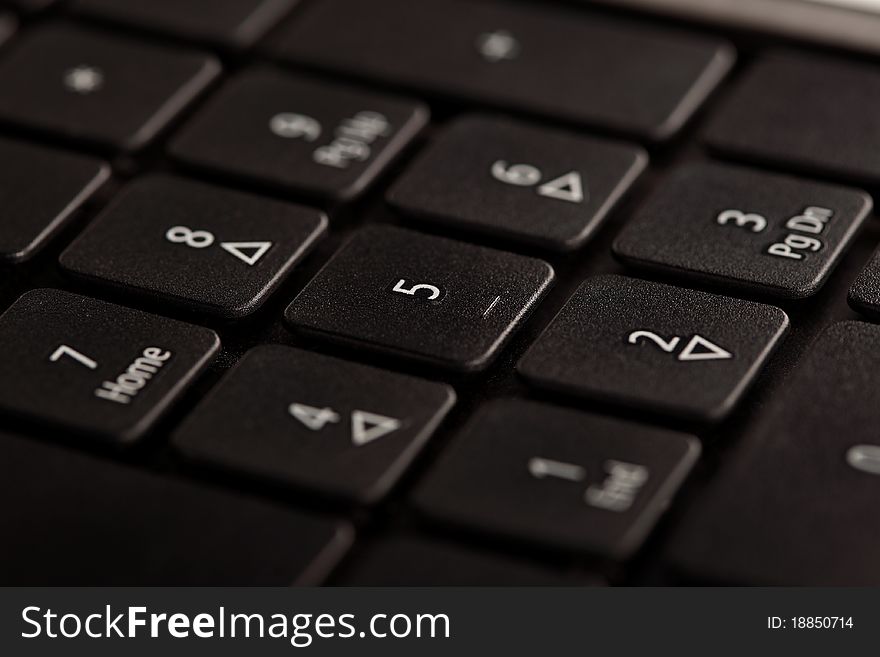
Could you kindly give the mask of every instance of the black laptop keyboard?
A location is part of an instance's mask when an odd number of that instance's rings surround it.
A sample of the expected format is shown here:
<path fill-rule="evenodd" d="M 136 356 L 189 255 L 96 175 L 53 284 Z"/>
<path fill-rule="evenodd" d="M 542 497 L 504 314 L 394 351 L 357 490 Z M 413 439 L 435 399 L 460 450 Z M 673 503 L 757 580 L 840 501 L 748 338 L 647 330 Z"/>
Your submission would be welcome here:
<path fill-rule="evenodd" d="M 18 0 L 0 16 L 0 439 L 0 582 L 7 584 L 366 584 L 370 585 L 779 583 L 879 584 L 880 327 L 880 257 L 870 258 L 879 237 L 868 193 L 880 189 L 880 65 L 862 56 L 613 9 L 508 0 Z"/>

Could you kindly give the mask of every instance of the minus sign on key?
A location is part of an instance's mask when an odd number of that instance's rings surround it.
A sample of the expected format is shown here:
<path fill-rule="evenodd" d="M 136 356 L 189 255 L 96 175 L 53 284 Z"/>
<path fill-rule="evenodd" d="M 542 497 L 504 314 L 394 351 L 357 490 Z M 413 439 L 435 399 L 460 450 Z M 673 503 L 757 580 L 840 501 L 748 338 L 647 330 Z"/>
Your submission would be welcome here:
<path fill-rule="evenodd" d="M 542 458 L 535 458 L 529 459 L 528 470 L 536 479 L 542 479 L 549 476 L 564 479 L 575 482 L 583 481 L 586 475 L 585 469 L 580 466 Z"/>

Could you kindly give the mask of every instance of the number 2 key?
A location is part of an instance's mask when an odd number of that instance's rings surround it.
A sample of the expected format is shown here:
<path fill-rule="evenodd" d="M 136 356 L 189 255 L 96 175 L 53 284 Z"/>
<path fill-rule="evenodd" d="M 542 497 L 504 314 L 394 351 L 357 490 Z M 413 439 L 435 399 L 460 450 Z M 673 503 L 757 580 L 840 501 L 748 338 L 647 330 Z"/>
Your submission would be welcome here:
<path fill-rule="evenodd" d="M 772 306 L 618 276 L 599 276 L 586 281 L 518 364 L 519 372 L 534 385 L 576 395 L 705 422 L 720 421 L 732 410 L 789 328 L 786 313 Z"/>

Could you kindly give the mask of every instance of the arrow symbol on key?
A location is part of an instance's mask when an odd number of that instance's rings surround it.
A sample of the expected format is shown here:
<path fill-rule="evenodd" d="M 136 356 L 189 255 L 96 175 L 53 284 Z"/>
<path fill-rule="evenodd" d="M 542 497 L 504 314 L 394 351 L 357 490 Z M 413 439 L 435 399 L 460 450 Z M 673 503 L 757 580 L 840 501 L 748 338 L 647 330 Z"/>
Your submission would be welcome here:
<path fill-rule="evenodd" d="M 354 410 L 351 417 L 352 425 L 352 441 L 355 446 L 362 446 L 372 442 L 386 435 L 398 430 L 402 425 L 400 420 L 374 413 L 370 413 L 365 411 Z"/>

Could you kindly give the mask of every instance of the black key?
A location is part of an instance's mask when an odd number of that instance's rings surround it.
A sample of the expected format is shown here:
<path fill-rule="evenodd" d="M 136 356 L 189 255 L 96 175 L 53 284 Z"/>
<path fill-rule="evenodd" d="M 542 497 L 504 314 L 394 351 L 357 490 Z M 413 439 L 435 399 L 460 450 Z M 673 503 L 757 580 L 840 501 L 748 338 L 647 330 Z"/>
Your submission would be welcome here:
<path fill-rule="evenodd" d="M 0 138 L 0 194 L 3 218 L 0 222 L 0 262 L 17 262 L 30 258 L 50 240 L 81 207 L 110 177 L 110 168 L 99 160 Z"/>
<path fill-rule="evenodd" d="M 709 127 L 706 138 L 712 147 L 736 156 L 829 176 L 873 184 L 880 182 L 880 70 L 874 65 L 794 53 L 778 53 L 760 60 L 746 75 Z M 821 80 L 821 92 L 817 93 L 816 80 Z"/>
<path fill-rule="evenodd" d="M 191 459 L 263 478 L 271 482 L 301 487 L 363 503 L 375 502 L 386 494 L 409 465 L 454 403 L 455 395 L 450 387 L 282 346 L 265 346 L 250 351 L 188 418 L 174 436 L 174 445 Z"/>
<path fill-rule="evenodd" d="M 85 297 L 55 290 L 41 289 L 25 293 L 0 318 L 0 344 L 7 346 L 0 361 L 0 411 L 55 425 L 70 431 L 89 433 L 106 441 L 130 443 L 142 436 L 158 417 L 205 367 L 219 349 L 219 339 L 213 331 Z"/>
<path fill-rule="evenodd" d="M 228 47 L 243 48 L 251 46 L 272 27 L 296 4 L 297 0 L 154 0 L 144 3 L 127 0 L 76 0 L 75 8 L 84 13 L 130 26 L 158 31 L 189 40 L 203 41 Z"/>
<path fill-rule="evenodd" d="M 319 272 L 287 309 L 286 318 L 294 329 L 378 349 L 465 371 L 484 369 L 549 288 L 555 274 L 551 266 L 542 261 L 391 227 L 378 226 L 363 229 Z"/>
<path fill-rule="evenodd" d="M 571 122 L 601 126 L 656 140 L 665 139 L 677 132 L 727 72 L 734 58 L 731 48 L 717 40 L 559 9 L 531 8 L 453 0 L 373 0 L 323 0 L 306 7 L 276 43 L 276 55 L 288 60 L 409 86 L 437 94 L 544 115 Z"/>
<path fill-rule="evenodd" d="M 350 530 L 345 526 L 253 499 L 174 480 L 61 449 L 0 434 L 0 522 L 4 528 L 4 539 L 0 543 L 0 583 L 7 586 L 44 586 L 269 585 L 312 584 L 320 582 L 350 544 Z"/>
<path fill-rule="evenodd" d="M 570 250 L 582 245 L 646 167 L 647 155 L 639 148 L 534 127 L 496 117 L 470 117 L 460 120 L 440 136 L 392 188 L 388 200 L 403 211 L 440 222 L 558 250 Z"/>
<path fill-rule="evenodd" d="M 480 551 L 475 551 L 450 544 L 406 537 L 386 539 L 368 548 L 355 563 L 354 567 L 343 579 L 342 584 L 346 586 L 558 586 L 571 585 L 572 581 L 564 578 L 561 574 L 519 560 Z"/>
<path fill-rule="evenodd" d="M 832 272 L 872 207 L 871 197 L 860 191 L 725 165 L 704 163 L 689 165 L 677 171 L 661 185 L 635 218 L 628 223 L 614 244 L 614 253 L 627 264 L 702 281 L 707 280 L 785 298 L 803 298 L 816 293 Z"/>
<path fill-rule="evenodd" d="M 719 421 L 734 408 L 790 326 L 787 315 L 776 307 L 618 276 L 600 276 L 585 282 L 517 365 L 520 373 L 536 385 L 572 394 L 702 421 Z"/>
<path fill-rule="evenodd" d="M 7 122 L 112 149 L 135 150 L 146 145 L 193 100 L 199 95 L 220 72 L 220 66 L 214 59 L 192 51 L 122 39 L 105 33 L 64 25 L 52 25 L 29 32 L 0 62 L 0 121 Z"/>
<path fill-rule="evenodd" d="M 255 311 L 326 231 L 327 220 L 321 211 L 171 177 L 155 176 L 136 181 L 60 256 L 60 264 L 70 273 L 119 287 L 125 291 L 169 301 L 190 309 L 214 314 L 227 318 L 241 317 Z"/>
<path fill-rule="evenodd" d="M 850 306 L 872 318 L 880 317 L 880 249 L 878 249 L 855 281 L 849 292 L 848 298 Z"/>
<path fill-rule="evenodd" d="M 700 452 L 699 441 L 687 435 L 520 400 L 496 401 L 480 412 L 438 462 L 416 494 L 416 506 L 434 518 L 479 530 L 567 550 L 592 552 L 612 558 L 626 558 L 639 548 L 686 476 Z"/>
<path fill-rule="evenodd" d="M 707 490 L 701 492 L 696 508 L 684 517 L 684 524 L 673 537 L 670 553 L 675 564 L 690 575 L 726 582 L 828 586 L 877 586 L 880 582 L 880 524 L 877 520 L 877 501 L 880 497 L 880 440 L 876 431 L 880 421 L 880 389 L 877 385 L 877 373 L 880 369 L 880 327 L 858 322 L 833 324 L 817 339 L 793 376 L 786 381 L 759 430 L 747 434 L 730 455 L 727 467 Z"/>
<path fill-rule="evenodd" d="M 22 11 L 35 12 L 44 10 L 57 3 L 58 0 L 9 0 L 8 3 Z"/>
<path fill-rule="evenodd" d="M 172 143 L 171 153 L 184 163 L 275 188 L 340 200 L 350 198 L 365 190 L 428 121 L 428 110 L 419 103 L 310 78 L 296 77 L 267 69 L 262 69 L 243 75 L 227 85 Z"/>

